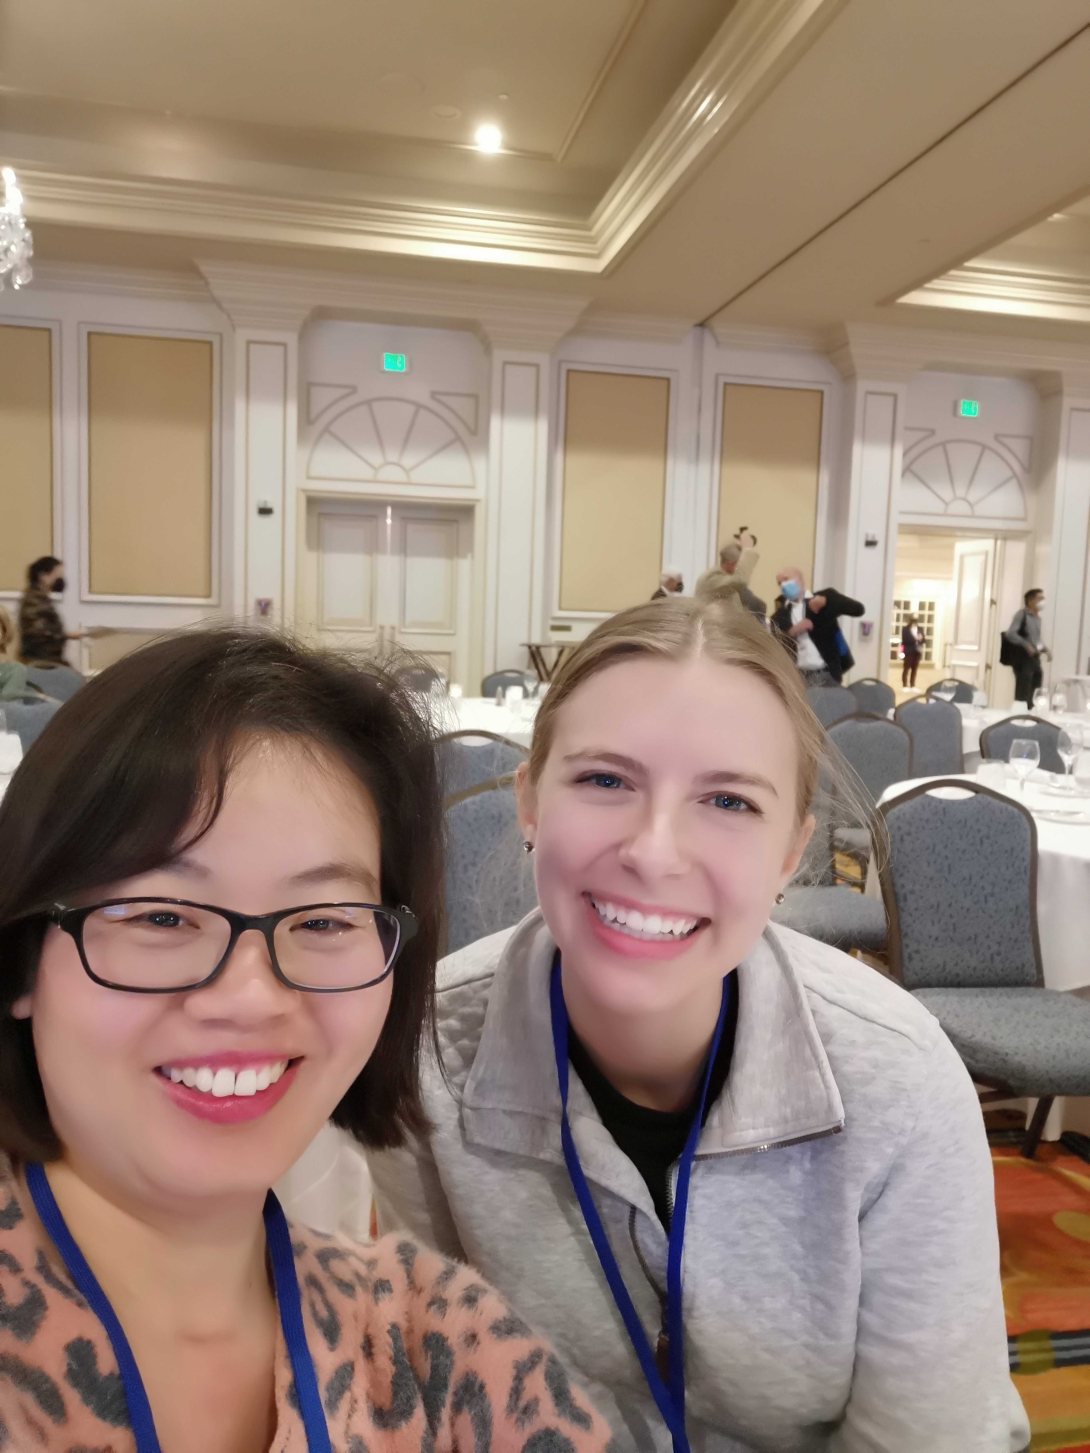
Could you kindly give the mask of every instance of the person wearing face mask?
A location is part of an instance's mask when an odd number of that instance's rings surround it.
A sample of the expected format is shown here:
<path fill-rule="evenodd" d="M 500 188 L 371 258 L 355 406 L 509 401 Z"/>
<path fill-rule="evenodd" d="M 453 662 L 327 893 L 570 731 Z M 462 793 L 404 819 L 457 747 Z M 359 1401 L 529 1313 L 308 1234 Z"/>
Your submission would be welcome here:
<path fill-rule="evenodd" d="M 20 656 L 24 662 L 63 663 L 66 641 L 81 639 L 83 632 L 67 633 L 52 597 L 62 595 L 66 586 L 62 560 L 48 554 L 36 560 L 27 569 L 27 587 L 21 599 L 19 613 Z"/>
<path fill-rule="evenodd" d="M 844 674 L 855 664 L 839 627 L 839 616 L 863 616 L 865 605 L 829 587 L 815 595 L 806 589 L 804 576 L 797 567 L 778 572 L 777 579 L 781 592 L 771 619 L 773 628 L 794 658 L 800 675 L 807 686 L 838 685 Z"/>
<path fill-rule="evenodd" d="M 824 738 L 791 660 L 771 634 L 735 603 L 688 598 L 634 607 L 601 624 L 561 663 L 535 721 L 529 761 L 517 770 L 519 824 L 533 864 L 539 907 L 515 927 L 463 948 L 439 966 L 438 1059 L 429 1055 L 423 1076 L 429 1129 L 403 1149 L 370 1154 L 380 1229 L 404 1228 L 450 1255 L 465 1255 L 551 1335 L 614 1428 L 618 1453 L 864 1453 L 1006 1453 L 1027 1447 L 1030 1429 L 1009 1375 L 991 1161 L 975 1089 L 936 1020 L 904 990 L 847 955 L 769 921 L 810 840 Z"/>
<path fill-rule="evenodd" d="M 1041 687 L 1043 679 L 1042 658 L 1051 654 L 1042 643 L 1040 613 L 1044 603 L 1044 591 L 1034 587 L 1024 594 L 1024 607 L 1017 612 L 1004 636 L 1007 649 L 1003 653 L 1006 664 L 1012 664 L 1015 680 L 1015 699 L 1032 708 L 1035 692 Z"/>

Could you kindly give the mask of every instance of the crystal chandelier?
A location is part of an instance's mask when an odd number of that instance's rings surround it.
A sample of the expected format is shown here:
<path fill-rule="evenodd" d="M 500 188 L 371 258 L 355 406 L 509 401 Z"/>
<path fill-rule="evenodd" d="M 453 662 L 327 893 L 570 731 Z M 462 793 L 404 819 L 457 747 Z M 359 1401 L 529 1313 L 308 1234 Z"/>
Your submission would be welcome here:
<path fill-rule="evenodd" d="M 33 253 L 32 235 L 22 215 L 22 195 L 18 187 L 15 172 L 9 167 L 4 167 L 1 174 L 4 184 L 4 199 L 0 215 L 0 292 L 9 278 L 14 288 L 18 289 L 31 282 L 33 275 L 30 263 Z"/>

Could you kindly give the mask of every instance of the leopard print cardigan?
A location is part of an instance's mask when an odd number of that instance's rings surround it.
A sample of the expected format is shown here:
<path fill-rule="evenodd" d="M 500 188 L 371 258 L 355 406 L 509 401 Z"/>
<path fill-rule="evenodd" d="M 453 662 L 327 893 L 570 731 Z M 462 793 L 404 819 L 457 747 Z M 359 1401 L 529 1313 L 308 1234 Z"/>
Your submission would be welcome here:
<path fill-rule="evenodd" d="M 470 1268 L 452 1263 L 395 1234 L 365 1245 L 291 1226 L 307 1336 L 335 1453 L 598 1453 L 610 1443 L 609 1428 L 582 1394 L 575 1391 L 555 1354 Z M 56 1251 L 26 1211 L 26 1202 L 9 1164 L 0 1156 L 0 1453 L 136 1453 L 123 1389 L 110 1342 L 102 1325 L 72 1284 Z M 280 1333 L 275 1372 L 275 1431 L 269 1453 L 306 1453 L 306 1436 L 298 1410 L 287 1350 Z"/>

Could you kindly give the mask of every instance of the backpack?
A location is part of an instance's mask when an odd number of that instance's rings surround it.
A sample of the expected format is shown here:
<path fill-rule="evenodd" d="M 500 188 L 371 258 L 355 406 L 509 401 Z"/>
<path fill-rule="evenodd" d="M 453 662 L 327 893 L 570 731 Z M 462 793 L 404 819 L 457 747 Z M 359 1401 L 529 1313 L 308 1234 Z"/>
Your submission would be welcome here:
<path fill-rule="evenodd" d="M 1022 647 L 1009 640 L 1007 632 L 1001 632 L 999 663 L 1003 665 L 1014 667 L 1021 663 L 1025 653 Z M 1024 625 L 1025 609 L 1015 618 L 1020 628 Z"/>

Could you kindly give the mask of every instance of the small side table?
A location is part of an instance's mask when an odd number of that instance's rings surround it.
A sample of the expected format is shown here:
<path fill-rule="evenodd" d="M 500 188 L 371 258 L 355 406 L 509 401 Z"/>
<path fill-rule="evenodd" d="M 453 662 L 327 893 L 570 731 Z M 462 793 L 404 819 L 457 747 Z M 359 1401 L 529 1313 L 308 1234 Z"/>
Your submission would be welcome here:
<path fill-rule="evenodd" d="M 540 643 L 522 643 L 530 657 L 531 664 L 541 682 L 550 682 L 566 655 L 576 643 L 572 642 L 542 642 Z M 550 665 L 545 654 L 548 650 L 556 653 Z"/>

